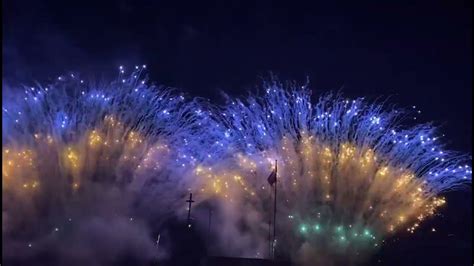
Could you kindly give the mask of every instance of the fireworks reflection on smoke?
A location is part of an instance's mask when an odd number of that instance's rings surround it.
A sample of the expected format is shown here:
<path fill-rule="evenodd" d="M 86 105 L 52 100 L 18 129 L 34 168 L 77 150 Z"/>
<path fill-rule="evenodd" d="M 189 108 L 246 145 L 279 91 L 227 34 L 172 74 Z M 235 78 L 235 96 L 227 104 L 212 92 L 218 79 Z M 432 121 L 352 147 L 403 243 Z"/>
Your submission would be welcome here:
<path fill-rule="evenodd" d="M 331 262 L 338 258 L 348 262 L 363 260 L 381 245 L 387 235 L 414 230 L 446 202 L 439 194 L 471 183 L 471 169 L 466 156 L 444 150 L 434 128 L 429 125 L 402 128 L 404 113 L 399 110 L 387 110 L 383 105 L 366 103 L 363 99 L 348 100 L 339 96 L 327 95 L 312 103 L 310 91 L 305 86 L 288 88 L 275 81 L 264 83 L 264 96 L 252 96 L 245 100 L 228 98 L 225 106 L 214 106 L 204 101 L 189 99 L 172 90 L 148 85 L 143 78 L 142 67 L 129 75 L 120 67 L 120 79 L 109 84 L 87 84 L 74 75 L 60 77 L 52 86 L 26 88 L 23 94 L 11 89 L 4 93 L 2 134 L 3 152 L 2 164 L 4 239 L 9 239 L 4 249 L 7 259 L 22 255 L 32 256 L 48 250 L 64 260 L 74 258 L 82 263 L 113 264 L 113 257 L 125 251 L 145 259 L 157 256 L 147 222 L 165 219 L 170 213 L 183 211 L 182 200 L 187 192 L 193 192 L 199 202 L 210 200 L 219 201 L 219 229 L 218 242 L 229 256 L 265 256 L 267 248 L 267 225 L 271 212 L 270 190 L 266 178 L 278 159 L 278 234 L 277 253 L 300 263 Z M 99 257 L 89 247 L 91 239 L 82 237 L 84 230 L 95 230 L 104 240 Z M 130 242 L 130 246 L 121 246 L 107 241 Z"/>

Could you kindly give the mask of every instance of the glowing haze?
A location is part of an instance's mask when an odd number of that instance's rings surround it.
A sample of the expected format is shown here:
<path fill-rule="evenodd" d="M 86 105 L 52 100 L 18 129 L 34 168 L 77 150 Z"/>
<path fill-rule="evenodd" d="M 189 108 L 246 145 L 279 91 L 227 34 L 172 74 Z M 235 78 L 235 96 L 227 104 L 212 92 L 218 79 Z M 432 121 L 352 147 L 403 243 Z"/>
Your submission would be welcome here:
<path fill-rule="evenodd" d="M 3 155 L 2 170 L 3 253 L 6 260 L 20 261 L 48 254 L 58 262 L 94 265 L 113 265 L 117 257 L 124 254 L 145 261 L 163 256 L 155 244 L 152 222 L 164 222 L 172 214 L 182 215 L 185 211 L 184 200 L 191 191 L 198 204 L 209 201 L 216 202 L 218 225 L 217 244 L 226 256 L 268 257 L 268 223 L 273 211 L 271 195 L 273 189 L 266 180 L 278 160 L 277 184 L 278 196 L 276 255 L 304 264 L 343 262 L 356 263 L 368 258 L 383 242 L 387 236 L 402 231 L 412 232 L 426 219 L 433 215 L 446 201 L 440 194 L 471 183 L 470 158 L 444 149 L 435 129 L 430 124 L 404 128 L 402 122 L 410 113 L 388 108 L 382 104 L 371 104 L 362 99 L 346 99 L 336 95 L 325 95 L 314 101 L 307 87 L 285 86 L 273 80 L 263 84 L 262 96 L 250 96 L 246 99 L 227 98 L 226 106 L 215 106 L 206 101 L 186 98 L 177 91 L 148 85 L 141 72 L 145 66 L 138 67 L 129 76 L 121 66 L 119 79 L 109 84 L 88 83 L 73 75 L 63 76 L 49 86 L 28 87 L 21 91 L 10 89 L 4 92 L 2 132 Z M 196 224 L 208 222 L 197 219 Z"/>

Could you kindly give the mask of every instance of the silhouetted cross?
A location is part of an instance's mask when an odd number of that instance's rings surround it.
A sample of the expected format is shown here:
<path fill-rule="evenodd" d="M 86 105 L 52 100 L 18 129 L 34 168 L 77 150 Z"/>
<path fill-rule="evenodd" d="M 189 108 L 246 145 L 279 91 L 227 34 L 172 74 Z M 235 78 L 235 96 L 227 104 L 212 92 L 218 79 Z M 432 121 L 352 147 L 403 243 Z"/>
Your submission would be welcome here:
<path fill-rule="evenodd" d="M 195 201 L 192 198 L 192 194 L 191 192 L 189 198 L 186 202 L 190 203 L 189 204 L 188 211 L 188 216 L 187 220 L 188 226 L 189 227 L 191 226 L 190 222 L 191 206 L 191 204 Z"/>

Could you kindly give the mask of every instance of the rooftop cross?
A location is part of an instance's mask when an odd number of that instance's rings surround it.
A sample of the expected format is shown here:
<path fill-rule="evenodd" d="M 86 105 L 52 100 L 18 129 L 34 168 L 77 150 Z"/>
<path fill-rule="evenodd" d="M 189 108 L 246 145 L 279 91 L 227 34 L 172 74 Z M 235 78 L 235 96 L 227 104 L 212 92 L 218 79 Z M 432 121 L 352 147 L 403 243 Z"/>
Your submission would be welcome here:
<path fill-rule="evenodd" d="M 191 217 L 190 218 L 191 210 L 191 204 L 195 201 L 192 198 L 192 194 L 191 192 L 189 198 L 186 202 L 190 203 L 189 204 L 188 209 L 188 214 L 187 221 L 188 227 L 191 227 L 190 219 Z"/>

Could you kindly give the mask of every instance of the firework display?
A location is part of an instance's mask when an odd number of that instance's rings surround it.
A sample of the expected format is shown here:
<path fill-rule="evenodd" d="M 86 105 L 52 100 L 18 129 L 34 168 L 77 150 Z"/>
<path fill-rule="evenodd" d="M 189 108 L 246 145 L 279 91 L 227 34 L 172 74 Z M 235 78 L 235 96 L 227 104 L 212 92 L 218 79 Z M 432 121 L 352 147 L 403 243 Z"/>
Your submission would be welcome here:
<path fill-rule="evenodd" d="M 218 202 L 220 234 L 216 238 L 217 243 L 225 245 L 230 256 L 268 257 L 268 223 L 272 216 L 272 187 L 266 179 L 278 161 L 276 229 L 278 233 L 274 246 L 276 254 L 301 263 L 317 262 L 330 263 L 337 258 L 349 262 L 362 261 L 380 247 L 387 236 L 403 232 L 412 232 L 447 202 L 441 194 L 470 184 L 472 172 L 469 156 L 445 150 L 436 129 L 428 124 L 404 127 L 403 122 L 411 112 L 388 108 L 385 104 L 372 104 L 362 99 L 347 99 L 337 95 L 324 95 L 315 101 L 307 87 L 286 86 L 274 80 L 264 83 L 262 95 L 239 99 L 228 97 L 225 105 L 217 106 L 203 100 L 189 99 L 175 90 L 150 85 L 143 77 L 144 66 L 138 67 L 128 76 L 120 66 L 120 78 L 110 84 L 88 83 L 73 74 L 59 77 L 53 85 L 28 87 L 22 91 L 11 89 L 4 92 L 2 123 L 2 180 L 4 257 L 14 258 L 19 252 L 31 257 L 46 252 L 57 254 L 59 261 L 73 258 L 80 263 L 92 263 L 87 259 L 96 247 L 88 247 L 93 238 L 78 243 L 77 236 L 88 230 L 97 232 L 103 240 L 128 242 L 106 253 L 97 264 L 112 263 L 114 255 L 125 249 L 133 247 L 145 258 L 155 257 L 156 252 L 150 226 L 150 221 L 163 221 L 171 214 L 185 212 L 183 203 L 189 192 L 194 194 L 197 204 L 211 200 Z"/>

